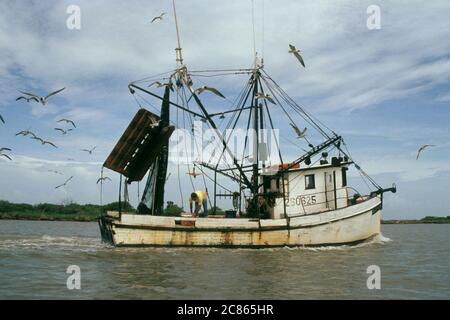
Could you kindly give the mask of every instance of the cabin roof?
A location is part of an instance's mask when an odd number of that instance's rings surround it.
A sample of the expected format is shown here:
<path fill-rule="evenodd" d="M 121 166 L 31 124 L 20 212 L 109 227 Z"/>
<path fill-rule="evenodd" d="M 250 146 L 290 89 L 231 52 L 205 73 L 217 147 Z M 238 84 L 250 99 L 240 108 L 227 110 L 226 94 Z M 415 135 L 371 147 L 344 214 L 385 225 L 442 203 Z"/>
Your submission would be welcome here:
<path fill-rule="evenodd" d="M 339 164 L 329 164 L 320 165 L 309 167 L 289 169 L 288 173 L 295 172 L 311 171 L 316 170 L 331 168 L 344 167 L 349 165 L 353 163 L 352 161 L 348 161 L 344 162 L 340 162 Z"/>

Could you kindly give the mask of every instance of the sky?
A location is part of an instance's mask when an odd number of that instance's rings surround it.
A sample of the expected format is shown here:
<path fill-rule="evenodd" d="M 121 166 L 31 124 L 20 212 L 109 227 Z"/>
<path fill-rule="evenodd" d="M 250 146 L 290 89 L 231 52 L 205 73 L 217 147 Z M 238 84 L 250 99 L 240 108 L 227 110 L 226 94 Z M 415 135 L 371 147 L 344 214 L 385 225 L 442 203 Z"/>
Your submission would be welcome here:
<path fill-rule="evenodd" d="M 399 192 L 385 195 L 384 219 L 413 219 L 430 215 L 441 216 L 450 215 L 450 47 L 450 1 L 330 1 L 258 0 L 250 1 L 185 0 L 176 2 L 184 60 L 190 70 L 244 68 L 252 67 L 255 49 L 264 60 L 264 69 L 296 101 L 344 138 L 354 160 L 384 188 L 396 184 Z M 129 82 L 175 69 L 176 36 L 171 0 L 132 1 L 12 1 L 0 0 L 0 113 L 7 123 L 0 123 L 0 147 L 8 147 L 13 161 L 0 157 L 0 199 L 28 203 L 75 201 L 79 203 L 100 203 L 100 187 L 96 184 L 103 163 L 139 107 L 127 87 Z M 20 90 L 44 95 L 62 87 L 67 87 L 62 93 L 50 99 L 45 107 L 32 102 L 16 101 Z M 228 96 L 236 96 L 244 80 L 201 79 L 206 84 L 219 88 Z M 181 204 L 176 165 L 169 164 L 173 176 L 167 182 L 166 199 Z M 110 171 L 104 171 L 113 181 L 104 184 L 103 202 L 116 201 L 118 196 L 118 175 Z M 17 132 L 28 128 L 54 143 L 59 147 L 43 146 L 28 138 L 14 136 Z M 77 5 L 81 11 L 81 29 L 69 29 L 67 7 Z M 53 130 L 60 118 L 69 118 L 77 122 L 77 128 L 65 136 Z M 380 7 L 380 29 L 369 29 L 367 22 L 371 14 L 366 11 L 371 4 Z M 307 66 L 304 70 L 287 50 L 291 43 L 301 50 Z M 223 109 L 213 98 L 205 98 L 214 113 Z M 428 149 L 416 160 L 417 149 L 424 144 L 437 145 Z M 137 185 L 130 188 L 131 202 L 137 203 Z M 67 187 L 54 189 L 71 176 L 75 176 Z M 186 199 L 191 185 L 185 180 L 182 187 Z M 150 23 L 151 18 L 167 12 L 161 21 Z M 80 150 L 98 146 L 91 155 Z M 351 182 L 360 187 L 356 174 L 351 176 Z M 290 127 L 279 125 L 282 134 Z M 64 176 L 49 172 L 59 170 Z M 196 187 L 202 188 L 199 178 Z"/>

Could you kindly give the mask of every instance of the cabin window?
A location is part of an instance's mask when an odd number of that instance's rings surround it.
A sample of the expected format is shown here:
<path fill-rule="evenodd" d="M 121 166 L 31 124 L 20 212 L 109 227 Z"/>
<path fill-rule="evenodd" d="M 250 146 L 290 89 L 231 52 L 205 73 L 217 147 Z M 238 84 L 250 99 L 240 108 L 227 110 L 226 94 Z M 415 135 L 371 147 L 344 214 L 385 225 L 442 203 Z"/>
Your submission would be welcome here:
<path fill-rule="evenodd" d="M 306 175 L 305 178 L 305 189 L 307 190 L 311 189 L 315 189 L 315 175 L 313 174 L 309 175 Z"/>
<path fill-rule="evenodd" d="M 348 169 L 347 167 L 343 167 L 342 170 L 342 187 L 346 187 L 347 185 L 347 177 L 346 173 Z"/>

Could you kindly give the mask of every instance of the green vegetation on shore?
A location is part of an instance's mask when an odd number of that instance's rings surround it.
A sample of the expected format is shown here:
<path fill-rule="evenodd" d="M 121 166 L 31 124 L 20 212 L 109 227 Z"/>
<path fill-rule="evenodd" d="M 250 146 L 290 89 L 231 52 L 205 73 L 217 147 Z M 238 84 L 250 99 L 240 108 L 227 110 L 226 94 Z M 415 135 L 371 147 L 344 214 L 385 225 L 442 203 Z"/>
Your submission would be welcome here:
<path fill-rule="evenodd" d="M 59 204 L 52 204 L 46 203 L 34 205 L 28 204 L 18 204 L 0 200 L 0 219 L 17 220 L 38 220 L 61 221 L 81 221 L 85 222 L 96 221 L 101 215 L 106 213 L 106 211 L 119 211 L 119 202 L 115 202 L 101 206 L 97 205 L 89 204 L 80 205 L 75 203 Z M 168 204 L 164 211 L 164 216 L 180 216 L 183 210 L 183 209 L 172 202 L 168 202 Z M 122 210 L 126 212 L 137 212 L 131 204 L 122 202 Z M 216 208 L 216 214 L 223 214 L 223 212 L 220 208 Z M 213 210 L 209 210 L 211 215 L 212 211 Z"/>
<path fill-rule="evenodd" d="M 423 218 L 419 220 L 382 220 L 382 224 L 446 224 L 450 223 L 450 216 L 444 217 L 426 216 L 428 217 Z"/>
<path fill-rule="evenodd" d="M 117 211 L 119 208 L 119 202 L 114 202 L 103 206 L 88 204 L 82 205 L 74 203 L 64 204 L 52 204 L 46 203 L 34 205 L 28 204 L 16 204 L 0 200 L 0 219 L 23 220 L 43 220 L 66 221 L 95 221 L 99 218 L 101 214 L 107 211 Z M 134 211 L 134 208 L 128 203 L 121 203 L 123 211 Z"/>
<path fill-rule="evenodd" d="M 101 205 L 86 204 L 82 205 L 74 203 L 62 204 L 52 204 L 46 203 L 34 205 L 28 204 L 18 204 L 0 200 L 0 219 L 21 220 L 39 220 L 62 221 L 96 221 L 100 216 L 108 211 L 119 211 L 119 202 L 115 202 L 100 206 Z M 382 220 L 381 224 L 445 224 L 450 223 L 450 216 L 441 217 L 428 216 L 419 220 Z M 169 201 L 164 213 L 165 216 L 179 216 L 184 209 Z M 128 212 L 134 212 L 136 211 L 131 204 L 122 202 L 122 210 Z M 224 213 L 222 209 L 216 207 L 216 214 L 220 215 Z M 214 209 L 210 209 L 208 214 L 213 214 Z"/>

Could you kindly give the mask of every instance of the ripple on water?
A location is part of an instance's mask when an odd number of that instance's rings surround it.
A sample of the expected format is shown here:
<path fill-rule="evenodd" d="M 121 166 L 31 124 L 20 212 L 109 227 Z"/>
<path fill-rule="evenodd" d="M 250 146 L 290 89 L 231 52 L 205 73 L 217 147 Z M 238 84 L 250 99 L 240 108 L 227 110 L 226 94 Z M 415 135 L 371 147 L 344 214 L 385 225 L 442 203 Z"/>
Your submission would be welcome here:
<path fill-rule="evenodd" d="M 65 237 L 45 235 L 41 236 L 30 236 L 26 237 L 14 235 L 0 235 L 0 250 L 16 250 L 20 249 L 41 250 L 62 250 L 85 251 L 96 251 L 100 249 L 108 248 L 109 246 L 101 242 L 100 238 L 78 237 Z"/>

